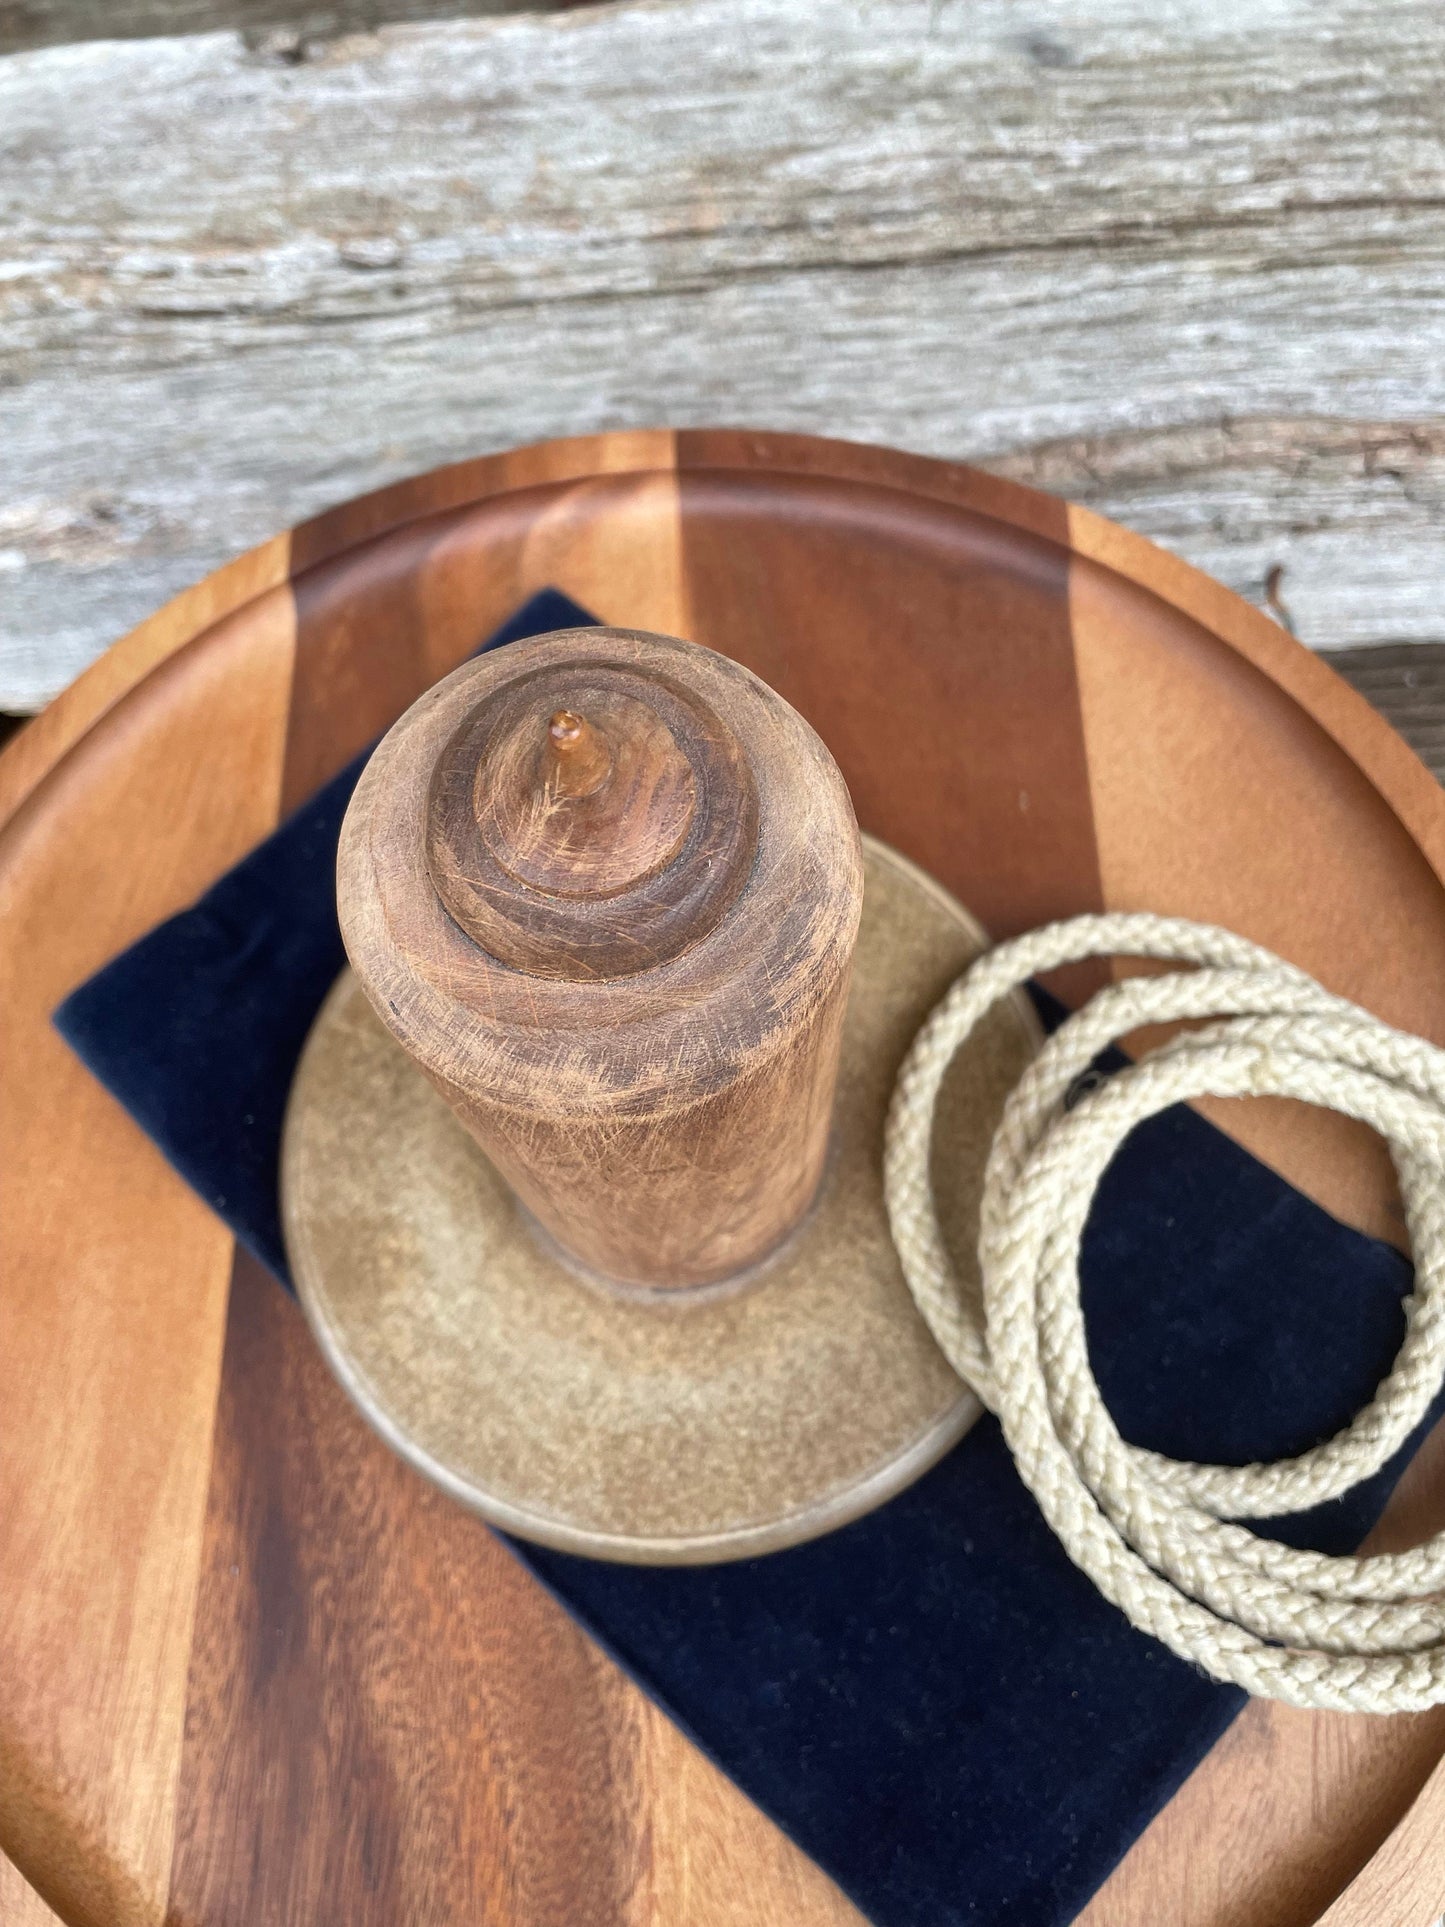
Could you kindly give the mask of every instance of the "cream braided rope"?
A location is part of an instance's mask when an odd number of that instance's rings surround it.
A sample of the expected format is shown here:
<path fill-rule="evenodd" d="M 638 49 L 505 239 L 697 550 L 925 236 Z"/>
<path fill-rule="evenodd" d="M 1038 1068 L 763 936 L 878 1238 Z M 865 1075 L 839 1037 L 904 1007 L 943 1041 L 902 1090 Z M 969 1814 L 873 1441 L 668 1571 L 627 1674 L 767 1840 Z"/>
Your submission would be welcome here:
<path fill-rule="evenodd" d="M 1234 1521 L 1293 1513 L 1339 1495 L 1381 1467 L 1425 1415 L 1445 1373 L 1445 1051 L 1385 1024 L 1260 947 L 1218 928 L 1149 915 L 1098 915 L 1049 926 L 986 953 L 954 986 L 919 1033 L 899 1074 L 887 1128 L 884 1183 L 893 1235 L 911 1291 L 946 1357 L 998 1417 L 1020 1473 L 1071 1557 L 1134 1624 L 1219 1678 L 1299 1706 L 1382 1712 L 1416 1710 L 1445 1700 L 1445 1533 L 1408 1553 L 1337 1559 L 1268 1542 Z M 1398 1172 L 1417 1268 L 1403 1346 L 1370 1404 L 1334 1439 L 1289 1461 L 1236 1468 L 1174 1461 L 1123 1441 L 1103 1403 L 1088 1361 L 1078 1279 L 1079 1243 L 1101 1174 L 1127 1132 L 1168 1104 L 1205 1096 L 1288 1095 L 1358 1118 L 1386 1137 Z M 968 1303 L 944 1248 L 928 1175 L 934 1106 L 948 1065 L 986 1011 L 1020 982 L 1066 963 L 1107 954 L 1193 963 L 1195 971 L 1130 978 L 1099 993 L 1051 1038 L 1010 1096 L 989 1155 L 980 1218 L 981 1303 Z M 1145 1024 L 1211 1017 L 1103 1083 L 1080 1090 L 1081 1075 L 1106 1044 Z"/>

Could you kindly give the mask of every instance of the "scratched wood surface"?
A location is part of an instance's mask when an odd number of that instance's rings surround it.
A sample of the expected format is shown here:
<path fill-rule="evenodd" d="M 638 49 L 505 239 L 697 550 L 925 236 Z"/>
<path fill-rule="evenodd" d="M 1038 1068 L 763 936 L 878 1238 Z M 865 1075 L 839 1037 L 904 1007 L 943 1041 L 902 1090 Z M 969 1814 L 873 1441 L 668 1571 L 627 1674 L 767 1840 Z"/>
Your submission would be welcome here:
<path fill-rule="evenodd" d="M 35 707 L 134 621 L 241 549 L 356 492 L 483 448 L 627 424 L 728 421 L 871 438 L 986 465 L 1139 527 L 1260 603 L 1269 579 L 1311 647 L 1442 640 L 1440 522 L 1445 499 L 1445 35 L 1433 0 L 1040 0 L 658 0 L 558 14 L 371 27 L 389 2 L 167 0 L 171 37 L 38 48 L 0 60 L 0 709 Z M 0 0 L 0 21 L 40 39 L 80 0 Z"/>
<path fill-rule="evenodd" d="M 1279 627 L 1215 584 L 1096 516 L 970 470 L 873 449 L 718 431 L 618 436 L 523 451 L 423 477 L 299 527 L 191 592 L 127 638 L 0 756 L 0 1159 L 10 1179 L 0 1199 L 0 1852 L 0 1893 L 83 1926 L 486 1918 L 501 1923 L 847 1923 L 848 1902 L 601 1657 L 480 1526 L 412 1477 L 369 1433 L 325 1372 L 295 1309 L 234 1245 L 49 1030 L 48 1011 L 97 964 L 198 892 L 532 590 L 553 583 L 612 622 L 689 633 L 745 660 L 805 711 L 841 761 L 863 823 L 935 871 L 1001 933 L 1064 911 L 1141 902 L 1219 918 L 1275 944 L 1389 1015 L 1445 1039 L 1445 795 L 1373 711 Z M 1380 1927 L 1379 1893 L 1415 1908 L 1444 1876 L 1432 1801 L 1414 1806 L 1445 1746 L 1445 1714 L 1354 1722 L 1255 1704 L 1131 1851 L 1083 1916 L 1094 1927 L 1305 1927 L 1332 1906 L 1331 1927 Z M 1344 1217 L 1391 1231 L 1391 1187 L 1355 1145 L 1263 1105 L 1229 1126 Z M 1413 1538 L 1445 1518 L 1445 1445 L 1437 1435 L 1397 1496 L 1381 1535 Z"/>
<path fill-rule="evenodd" d="M 567 645 L 520 643 L 471 663 L 385 738 L 351 801 L 337 857 L 337 897 L 347 955 L 376 1016 L 422 1066 L 509 1185 L 563 1249 L 606 1275 L 655 1290 L 719 1283 L 757 1264 L 795 1229 L 817 1191 L 825 1161 L 864 880 L 858 832 L 845 786 L 818 735 L 734 663 L 673 640 L 616 629 Z M 576 779 L 552 749 L 559 716 L 594 760 Z"/>

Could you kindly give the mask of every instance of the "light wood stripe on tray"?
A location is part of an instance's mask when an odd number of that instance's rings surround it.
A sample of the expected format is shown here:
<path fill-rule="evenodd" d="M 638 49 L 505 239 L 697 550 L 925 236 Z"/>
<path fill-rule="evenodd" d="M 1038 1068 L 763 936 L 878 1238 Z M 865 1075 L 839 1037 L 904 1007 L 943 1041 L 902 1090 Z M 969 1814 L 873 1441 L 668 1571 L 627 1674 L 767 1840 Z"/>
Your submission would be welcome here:
<path fill-rule="evenodd" d="M 5 1169 L 4 1236 L 0 1241 L 0 1402 L 6 1446 L 0 1487 L 0 1817 L 3 1845 L 68 1918 L 90 1927 L 155 1927 L 165 1913 L 183 1713 L 231 1237 L 50 1028 L 54 1004 L 101 963 L 186 902 L 275 824 L 292 643 L 291 598 L 282 590 L 196 651 L 182 651 L 111 706 L 0 833 L 0 998 L 0 1168 Z"/>

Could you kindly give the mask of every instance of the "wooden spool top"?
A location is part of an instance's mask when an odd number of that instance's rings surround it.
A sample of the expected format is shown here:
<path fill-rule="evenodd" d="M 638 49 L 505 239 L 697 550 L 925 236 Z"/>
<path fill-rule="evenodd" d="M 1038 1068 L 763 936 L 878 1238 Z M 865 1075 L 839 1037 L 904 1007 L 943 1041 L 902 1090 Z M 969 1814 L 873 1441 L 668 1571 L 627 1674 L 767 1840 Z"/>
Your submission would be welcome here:
<path fill-rule="evenodd" d="M 504 682 L 491 678 L 437 761 L 427 802 L 426 860 L 437 894 L 455 923 L 493 958 L 518 971 L 566 980 L 619 977 L 661 965 L 710 933 L 732 905 L 752 868 L 758 846 L 758 800 L 749 764 L 732 728 L 700 694 L 652 664 L 642 668 L 593 638 L 580 656 L 563 640 L 554 660 Z"/>
<path fill-rule="evenodd" d="M 862 870 L 856 818 L 836 763 L 807 722 L 750 671 L 703 647 L 666 637 L 600 627 L 546 636 L 467 663 L 426 694 L 390 731 L 365 771 L 345 821 L 337 887 L 347 950 L 379 1014 L 414 1058 L 465 1099 L 526 1109 L 532 1102 L 651 1115 L 678 1111 L 740 1074 L 767 1073 L 847 970 L 861 914 Z"/>

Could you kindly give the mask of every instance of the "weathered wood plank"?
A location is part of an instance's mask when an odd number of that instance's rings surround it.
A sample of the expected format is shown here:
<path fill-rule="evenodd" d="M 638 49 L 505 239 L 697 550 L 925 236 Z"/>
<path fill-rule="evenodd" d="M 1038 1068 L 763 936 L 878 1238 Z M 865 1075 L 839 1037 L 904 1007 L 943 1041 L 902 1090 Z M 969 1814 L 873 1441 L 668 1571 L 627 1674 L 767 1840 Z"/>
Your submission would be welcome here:
<path fill-rule="evenodd" d="M 557 10 L 586 0 L 0 0 L 0 53 L 99 39 L 150 37 L 237 29 L 253 49 L 281 60 L 302 59 L 320 41 L 407 20 L 432 20 Z"/>
<path fill-rule="evenodd" d="M 333 500 L 477 449 L 622 423 L 732 419 L 858 436 L 981 461 L 1063 490 L 1162 539 L 1258 600 L 1273 566 L 1300 635 L 1318 647 L 1438 638 L 1445 464 L 1445 43 L 1432 0 L 1189 0 L 1163 17 L 1137 0 L 1038 0 L 1023 17 L 1009 0 L 646 0 L 570 14 L 395 28 L 309 48 L 299 64 L 263 57 L 232 34 L 47 49 L 0 62 L 0 704 L 34 705 L 135 619 L 230 554 Z"/>
<path fill-rule="evenodd" d="M 1374 704 L 1440 781 L 1445 784 L 1445 645 L 1411 645 L 1407 644 L 1331 652 L 1328 660 L 1363 695 Z"/>

